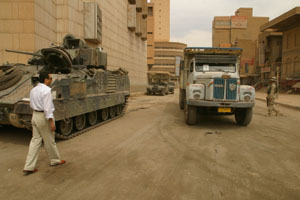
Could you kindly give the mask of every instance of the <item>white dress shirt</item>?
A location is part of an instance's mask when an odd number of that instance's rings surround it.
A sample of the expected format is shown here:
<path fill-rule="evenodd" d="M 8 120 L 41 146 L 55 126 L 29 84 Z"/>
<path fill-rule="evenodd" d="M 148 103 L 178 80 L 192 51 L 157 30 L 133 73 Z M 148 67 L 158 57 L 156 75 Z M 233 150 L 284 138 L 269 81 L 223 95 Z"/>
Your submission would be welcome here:
<path fill-rule="evenodd" d="M 51 92 L 51 88 L 44 84 L 40 83 L 38 85 L 33 88 L 30 92 L 30 105 L 33 110 L 42 111 L 44 111 L 45 117 L 47 120 L 51 118 L 53 119 L 54 117 L 53 113 L 55 109 L 53 103 L 52 95 Z"/>

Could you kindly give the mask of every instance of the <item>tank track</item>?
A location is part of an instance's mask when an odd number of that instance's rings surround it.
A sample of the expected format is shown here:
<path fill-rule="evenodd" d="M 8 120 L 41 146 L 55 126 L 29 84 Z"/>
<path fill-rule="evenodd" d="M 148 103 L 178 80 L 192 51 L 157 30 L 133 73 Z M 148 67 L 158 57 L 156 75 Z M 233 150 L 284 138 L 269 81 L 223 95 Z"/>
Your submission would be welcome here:
<path fill-rule="evenodd" d="M 119 115 L 112 118 L 98 123 L 92 126 L 90 126 L 80 131 L 73 132 L 73 133 L 67 136 L 63 135 L 59 133 L 55 132 L 55 136 L 58 140 L 59 139 L 65 140 L 70 139 L 85 133 L 100 126 L 110 122 L 117 119 L 121 118 L 125 113 L 128 106 L 128 100 L 129 96 L 128 95 L 125 99 L 125 104 L 122 110 L 122 113 Z"/>

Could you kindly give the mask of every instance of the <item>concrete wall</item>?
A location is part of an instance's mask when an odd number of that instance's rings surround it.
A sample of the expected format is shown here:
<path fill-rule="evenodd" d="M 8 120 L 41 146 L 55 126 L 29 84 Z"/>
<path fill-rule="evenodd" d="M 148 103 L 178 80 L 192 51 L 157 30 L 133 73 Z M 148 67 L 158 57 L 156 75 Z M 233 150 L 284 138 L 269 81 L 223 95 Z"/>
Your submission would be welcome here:
<path fill-rule="evenodd" d="M 100 45 L 88 42 L 93 46 L 102 46 L 108 54 L 108 68 L 113 69 L 121 67 L 128 69 L 132 88 L 132 91 L 143 91 L 146 85 L 147 61 L 147 50 L 146 41 L 144 41 L 132 31 L 128 29 L 127 24 L 128 0 L 1 0 L 0 5 L 0 63 L 9 62 L 17 62 L 26 63 L 30 56 L 8 53 L 3 49 L 12 49 L 32 52 L 42 48 L 48 47 L 53 43 L 60 43 L 66 33 L 70 33 L 84 40 L 83 22 L 83 2 L 97 2 L 102 12 L 102 44 Z"/>
<path fill-rule="evenodd" d="M 3 50 L 8 49 L 15 49 L 27 51 L 35 51 L 35 17 L 34 12 L 35 4 L 34 0 L 19 0 L 21 1 L 13 0 L 2 0 L 0 3 L 0 64 L 6 62 L 22 62 L 26 60 L 29 56 L 20 55 L 8 53 Z"/>

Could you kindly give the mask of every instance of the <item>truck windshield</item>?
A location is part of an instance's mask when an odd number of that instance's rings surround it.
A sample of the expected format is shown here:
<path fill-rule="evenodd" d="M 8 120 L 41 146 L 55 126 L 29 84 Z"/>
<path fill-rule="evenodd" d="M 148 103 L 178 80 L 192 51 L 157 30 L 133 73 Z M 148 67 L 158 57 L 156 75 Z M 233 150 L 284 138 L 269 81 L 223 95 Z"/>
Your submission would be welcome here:
<path fill-rule="evenodd" d="M 196 72 L 220 72 L 218 71 L 225 72 L 229 72 L 234 73 L 236 70 L 235 64 L 231 63 L 206 63 L 196 62 L 195 67 Z"/>

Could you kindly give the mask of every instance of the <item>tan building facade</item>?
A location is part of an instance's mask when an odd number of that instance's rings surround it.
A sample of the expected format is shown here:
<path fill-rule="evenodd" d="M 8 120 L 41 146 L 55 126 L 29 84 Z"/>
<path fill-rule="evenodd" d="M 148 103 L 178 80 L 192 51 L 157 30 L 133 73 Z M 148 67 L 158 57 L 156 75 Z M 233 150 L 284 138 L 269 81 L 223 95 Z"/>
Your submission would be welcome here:
<path fill-rule="evenodd" d="M 147 27 L 147 63 L 149 68 L 154 65 L 154 41 L 155 35 L 154 37 L 155 32 L 155 28 L 154 5 L 153 3 L 148 3 L 148 10 Z"/>
<path fill-rule="evenodd" d="M 148 67 L 150 71 L 164 71 L 169 72 L 176 75 L 176 67 L 183 55 L 184 48 L 186 48 L 186 44 L 175 42 L 170 42 L 170 0 L 151 0 L 148 4 L 148 24 L 147 31 L 148 35 L 147 48 L 148 51 L 147 56 L 147 61 Z"/>
<path fill-rule="evenodd" d="M 256 70 L 256 66 L 255 62 L 256 58 L 256 48 L 257 44 L 258 36 L 260 32 L 260 26 L 268 22 L 270 18 L 266 17 L 257 17 L 253 16 L 253 8 L 241 8 L 236 11 L 234 16 L 215 16 L 213 23 L 213 47 L 236 47 L 243 48 L 243 52 L 241 60 L 241 66 L 240 71 L 241 77 L 243 84 L 253 84 L 259 75 Z"/>
<path fill-rule="evenodd" d="M 91 45 L 95 47 L 99 46 L 104 48 L 108 55 L 108 69 L 113 69 L 122 67 L 128 70 L 130 78 L 132 91 L 143 91 L 147 81 L 147 41 L 147 0 L 54 0 L 0 0 L 0 64 L 6 62 L 17 63 L 26 63 L 30 56 L 8 53 L 3 50 L 10 49 L 33 52 L 41 48 L 49 47 L 52 44 L 59 44 L 67 33 L 69 33 L 84 40 Z M 96 22 L 91 22 L 92 18 Z M 91 2 L 88 6 L 87 2 Z"/>
<path fill-rule="evenodd" d="M 154 59 L 155 65 L 150 69 L 153 71 L 165 71 L 169 72 L 174 75 L 176 75 L 176 64 L 179 64 L 178 59 L 182 58 L 184 53 L 184 49 L 188 46 L 187 45 L 182 43 L 176 42 L 155 42 Z"/>
<path fill-rule="evenodd" d="M 300 80 L 300 7 L 295 7 L 295 8 L 287 12 L 267 23 L 262 26 L 260 30 L 265 31 L 269 29 L 274 29 L 278 32 L 283 32 L 282 41 L 282 50 L 280 72 L 280 82 L 283 87 L 288 88 Z"/>
<path fill-rule="evenodd" d="M 281 66 L 282 46 L 282 33 L 280 32 L 275 32 L 272 30 L 267 30 L 259 34 L 258 41 L 258 47 L 257 52 L 258 54 L 256 58 L 259 58 L 256 60 L 257 64 L 257 65 L 260 69 L 260 78 L 262 82 L 266 86 L 271 78 L 278 75 L 277 74 Z"/>
<path fill-rule="evenodd" d="M 158 42 L 164 41 L 169 41 L 170 39 L 170 0 L 150 0 L 150 3 L 154 5 L 153 7 L 154 19 L 155 17 L 154 24 L 154 30 L 155 34 L 154 36 L 154 40 Z"/>

